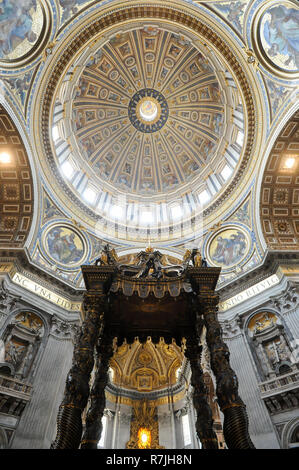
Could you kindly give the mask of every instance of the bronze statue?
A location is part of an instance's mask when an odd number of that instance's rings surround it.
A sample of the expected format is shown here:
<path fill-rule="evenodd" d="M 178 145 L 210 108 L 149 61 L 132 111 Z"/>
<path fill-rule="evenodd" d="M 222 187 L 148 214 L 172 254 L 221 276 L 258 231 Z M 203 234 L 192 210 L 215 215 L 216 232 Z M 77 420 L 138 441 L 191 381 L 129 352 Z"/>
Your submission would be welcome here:
<path fill-rule="evenodd" d="M 201 254 L 199 250 L 195 248 L 196 249 L 193 249 L 191 254 L 192 262 L 194 267 L 201 267 L 202 265 L 202 258 Z"/>
<path fill-rule="evenodd" d="M 183 258 L 183 264 L 185 268 L 189 266 L 190 261 L 192 261 L 193 266 L 196 267 L 208 267 L 207 263 L 206 258 L 202 257 L 202 256 L 199 249 L 195 248 L 191 249 L 193 250 L 186 250 L 185 254 Z"/>
<path fill-rule="evenodd" d="M 162 276 L 162 262 L 161 264 L 162 254 L 158 251 L 148 251 L 146 252 L 142 252 L 137 256 L 142 267 L 135 277 L 138 278 L 145 278 L 150 274 L 152 278 L 160 279 Z M 152 274 L 149 270 L 153 270 Z"/>
<path fill-rule="evenodd" d="M 96 259 L 95 264 L 96 266 L 109 265 L 116 265 L 118 261 L 118 257 L 114 248 L 110 250 L 109 248 L 109 244 L 104 245 L 104 246 L 100 257 Z"/>

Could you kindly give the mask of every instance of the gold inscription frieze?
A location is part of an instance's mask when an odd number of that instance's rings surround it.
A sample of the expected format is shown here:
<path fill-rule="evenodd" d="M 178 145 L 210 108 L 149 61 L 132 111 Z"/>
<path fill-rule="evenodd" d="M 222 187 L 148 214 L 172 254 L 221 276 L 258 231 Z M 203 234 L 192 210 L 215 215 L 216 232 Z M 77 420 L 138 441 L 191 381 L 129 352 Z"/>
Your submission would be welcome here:
<path fill-rule="evenodd" d="M 64 309 L 64 310 L 78 312 L 81 310 L 81 302 L 72 302 L 65 298 L 56 294 L 55 292 L 51 291 L 19 273 L 15 273 L 12 278 L 12 280 L 14 283 L 19 285 L 27 290 L 32 292 L 37 295 L 51 302 Z"/>
<path fill-rule="evenodd" d="M 219 303 L 219 312 L 223 312 L 261 293 L 279 283 L 280 279 L 277 274 L 273 274 L 273 275 L 254 285 L 234 296 L 230 298 L 225 301 Z"/>

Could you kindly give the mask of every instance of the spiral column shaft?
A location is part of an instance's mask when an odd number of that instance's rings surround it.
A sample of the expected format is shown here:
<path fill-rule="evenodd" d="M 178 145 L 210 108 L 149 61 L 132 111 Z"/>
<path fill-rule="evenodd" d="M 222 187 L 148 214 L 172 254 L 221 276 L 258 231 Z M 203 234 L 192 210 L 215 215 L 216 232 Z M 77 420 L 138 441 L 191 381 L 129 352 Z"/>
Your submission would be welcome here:
<path fill-rule="evenodd" d="M 90 395 L 90 405 L 86 417 L 86 424 L 81 443 L 81 449 L 97 449 L 97 445 L 101 437 L 102 429 L 102 419 L 105 406 L 105 390 L 108 380 L 109 361 L 113 354 L 112 338 L 103 334 L 103 336 L 99 338 L 99 343 L 97 349 L 97 367 L 93 384 Z"/>
<path fill-rule="evenodd" d="M 103 312 L 104 306 L 105 295 L 97 293 L 97 295 L 86 293 L 84 299 L 85 320 L 75 342 L 72 365 L 67 377 L 63 401 L 59 408 L 57 423 L 57 433 L 55 441 L 51 445 L 51 449 L 77 449 L 80 444 L 82 432 L 82 419 L 81 415 L 87 403 L 89 394 L 89 385 L 90 375 L 94 365 L 94 347 L 100 330 L 103 317 L 99 312 Z"/>
<path fill-rule="evenodd" d="M 198 301 L 203 314 L 206 328 L 206 340 L 210 351 L 211 361 L 211 367 L 215 376 L 217 385 L 216 392 L 220 408 L 224 415 L 224 422 L 223 427 L 224 437 L 228 448 L 243 449 L 255 448 L 249 436 L 248 427 L 248 420 L 246 411 L 246 407 L 238 393 L 238 380 L 236 374 L 230 366 L 229 357 L 229 350 L 222 338 L 222 329 L 217 317 L 219 296 L 213 292 L 207 292 L 198 296 Z"/>
<path fill-rule="evenodd" d="M 193 388 L 193 401 L 194 407 L 197 413 L 196 428 L 197 433 L 204 449 L 218 449 L 218 442 L 216 434 L 213 428 L 213 423 L 212 412 L 208 400 L 208 391 L 204 381 L 203 372 L 201 366 L 201 354 L 202 348 L 199 344 L 199 337 L 196 335 L 187 339 L 187 347 L 185 354 L 190 363 L 192 375 L 191 378 L 191 384 Z"/>

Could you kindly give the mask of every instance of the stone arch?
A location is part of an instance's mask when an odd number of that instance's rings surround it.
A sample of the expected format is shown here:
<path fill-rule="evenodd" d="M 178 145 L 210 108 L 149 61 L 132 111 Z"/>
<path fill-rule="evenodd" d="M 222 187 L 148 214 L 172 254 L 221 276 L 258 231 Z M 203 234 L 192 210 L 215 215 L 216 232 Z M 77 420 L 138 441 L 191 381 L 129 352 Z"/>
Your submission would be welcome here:
<path fill-rule="evenodd" d="M 299 147 L 299 111 L 297 110 L 285 125 L 276 139 L 268 157 L 261 184 L 260 195 L 260 217 L 263 235 L 269 250 L 279 250 L 284 251 L 299 250 L 299 179 L 298 175 L 299 165 L 298 153 Z M 290 168 L 291 160 L 293 158 L 293 163 Z"/>
<path fill-rule="evenodd" d="M 287 449 L 291 447 L 292 446 L 289 445 L 293 443 L 291 442 L 294 438 L 294 436 L 295 432 L 299 432 L 299 417 L 296 417 L 290 421 L 285 425 L 283 429 L 281 438 L 282 448 Z"/>
<path fill-rule="evenodd" d="M 252 313 L 247 319 L 244 325 L 244 329 L 251 352 L 259 374 L 263 380 L 291 372 L 293 365 L 291 359 L 292 352 L 291 339 L 283 319 L 279 313 L 269 308 L 264 309 L 260 308 Z M 289 370 L 284 372 L 287 368 Z"/>
<path fill-rule="evenodd" d="M 15 309 L 9 316 L 2 329 L 0 338 L 1 338 L 2 359 L 1 364 L 1 372 L 22 379 L 29 379 L 38 365 L 42 352 L 44 344 L 48 336 L 49 328 L 46 319 L 35 309 L 23 307 Z"/>
<path fill-rule="evenodd" d="M 5 430 L 0 427 L 0 449 L 7 449 L 8 447 L 8 441 L 7 436 L 5 432 Z"/>
<path fill-rule="evenodd" d="M 20 306 L 12 310 L 7 317 L 5 321 L 0 329 L 0 337 L 3 335 L 4 331 L 9 324 L 10 324 L 14 317 L 18 316 L 20 313 L 25 312 L 30 312 L 36 315 L 40 318 L 44 325 L 45 330 L 44 337 L 47 337 L 50 331 L 49 319 L 48 318 L 45 314 L 34 307 L 27 307 L 25 304 L 24 306 Z"/>
<path fill-rule="evenodd" d="M 11 248 L 20 248 L 24 246 L 31 227 L 33 216 L 33 211 L 34 189 L 31 167 L 25 145 L 18 129 L 12 118 L 0 102 L 0 154 L 4 153 L 8 155 L 10 161 L 0 161 L 0 210 L 2 217 L 0 229 L 0 247 Z"/>

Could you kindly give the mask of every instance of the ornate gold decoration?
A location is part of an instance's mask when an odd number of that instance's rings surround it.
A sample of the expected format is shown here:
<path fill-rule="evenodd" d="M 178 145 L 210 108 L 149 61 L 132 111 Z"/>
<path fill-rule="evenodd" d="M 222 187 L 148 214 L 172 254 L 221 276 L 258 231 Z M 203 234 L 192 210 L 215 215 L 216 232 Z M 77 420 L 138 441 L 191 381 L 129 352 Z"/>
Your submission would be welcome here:
<path fill-rule="evenodd" d="M 247 163 L 251 156 L 257 135 L 254 130 L 256 122 L 253 96 L 244 69 L 234 53 L 234 49 L 228 44 L 212 29 L 198 17 L 194 17 L 186 11 L 178 12 L 169 5 L 145 6 L 126 5 L 117 11 L 108 14 L 104 17 L 98 17 L 90 27 L 84 27 L 71 44 L 67 45 L 52 69 L 48 84 L 46 76 L 41 88 L 47 90 L 42 101 L 42 111 L 43 117 L 36 120 L 43 123 L 43 144 L 48 163 L 56 173 L 48 131 L 49 127 L 49 113 L 52 108 L 55 89 L 61 77 L 72 59 L 87 41 L 92 41 L 98 34 L 104 34 L 107 25 L 112 28 L 115 23 L 119 24 L 138 17 L 146 22 L 162 18 L 166 18 L 176 21 L 178 26 L 186 27 L 197 35 L 201 35 L 203 40 L 213 43 L 217 49 L 224 57 L 239 83 L 243 93 L 249 131 L 242 165 L 239 166 L 236 175 L 236 180 L 240 181 L 247 167 Z M 89 223 L 95 218 L 91 210 L 87 215 L 85 206 L 68 188 L 64 195 L 60 190 L 62 200 L 72 200 L 81 215 L 81 212 Z M 223 194 L 205 210 L 205 215 L 209 215 L 215 208 L 220 206 L 235 189 L 238 183 L 234 180 L 234 184 L 227 185 Z M 104 230 L 108 233 L 110 229 L 108 224 Z M 60 178 L 59 185 L 65 186 Z M 58 187 L 58 182 L 53 184 Z"/>
<path fill-rule="evenodd" d="M 150 338 L 143 346 L 137 339 L 130 347 L 125 343 L 118 348 L 114 354 L 110 362 L 110 367 L 114 370 L 113 379 L 114 385 L 122 385 L 127 388 L 142 391 L 148 391 L 161 389 L 167 386 L 175 384 L 177 380 L 176 375 L 176 370 L 181 366 L 183 358 L 183 354 L 180 347 L 175 344 L 166 345 L 162 337 L 159 343 L 154 345 Z"/>
<path fill-rule="evenodd" d="M 47 46 L 43 52 L 42 57 L 42 58 L 44 61 L 46 60 L 48 56 L 52 54 L 52 51 L 55 46 L 56 43 L 57 42 L 53 41 L 49 43 L 48 42 Z"/>
<path fill-rule="evenodd" d="M 251 49 L 245 48 L 244 47 L 244 51 L 247 56 L 247 61 L 250 65 L 251 64 L 256 68 L 257 68 L 259 64 L 254 53 Z"/>
<path fill-rule="evenodd" d="M 222 223 L 222 221 L 221 221 L 217 223 L 212 226 L 209 230 L 210 232 L 214 232 L 218 231 L 221 227 Z"/>
<path fill-rule="evenodd" d="M 155 402 L 150 402 L 146 400 L 138 401 L 133 403 L 133 408 L 134 414 L 131 423 L 131 436 L 126 445 L 126 449 L 164 449 L 164 447 L 159 445 L 159 428 L 157 414 L 157 410 Z M 142 436 L 146 436 L 146 439 L 142 440 Z"/>
<path fill-rule="evenodd" d="M 128 406 L 133 406 L 134 400 L 128 397 L 123 396 L 115 395 L 111 393 L 106 390 L 105 392 L 106 400 L 108 400 L 112 403 L 116 403 Z M 182 391 L 176 394 L 171 397 L 172 403 L 176 403 L 183 399 L 185 396 L 186 392 L 187 391 L 183 390 Z M 166 405 L 169 404 L 169 397 L 168 395 L 160 397 L 156 401 L 156 406 Z"/>
<path fill-rule="evenodd" d="M 196 252 L 196 254 L 194 256 L 194 266 L 197 267 L 201 267 L 202 263 L 202 257 L 200 253 L 201 252 Z"/>
<path fill-rule="evenodd" d="M 138 432 L 138 448 L 141 449 L 146 449 L 146 448 L 150 449 L 151 447 L 151 431 L 146 428 L 140 428 Z"/>
<path fill-rule="evenodd" d="M 26 328 L 32 331 L 37 331 L 37 332 L 42 328 L 43 324 L 43 323 L 39 316 L 31 312 L 22 312 L 16 316 L 16 323 L 21 325 Z"/>
<path fill-rule="evenodd" d="M 186 263 L 190 263 L 189 262 L 191 259 L 191 250 L 187 249 L 185 253 L 183 259 L 184 264 Z"/>
<path fill-rule="evenodd" d="M 270 328 L 276 324 L 277 320 L 277 319 L 276 315 L 270 312 L 261 312 L 257 314 L 249 321 L 248 328 L 255 333 L 258 333 Z"/>

